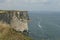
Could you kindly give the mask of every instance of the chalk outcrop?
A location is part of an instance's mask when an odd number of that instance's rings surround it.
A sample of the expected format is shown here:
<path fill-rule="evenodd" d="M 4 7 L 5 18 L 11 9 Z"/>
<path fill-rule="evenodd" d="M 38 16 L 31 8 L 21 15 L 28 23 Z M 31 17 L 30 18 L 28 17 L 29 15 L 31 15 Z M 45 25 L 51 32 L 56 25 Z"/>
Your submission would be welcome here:
<path fill-rule="evenodd" d="M 10 10 L 0 10 L 0 21 L 1 21 L 5 22 L 11 26 L 11 28 L 16 29 L 14 30 L 23 32 L 24 30 L 27 31 L 28 31 L 28 22 L 29 18 L 28 13 L 27 11 L 22 11 Z"/>

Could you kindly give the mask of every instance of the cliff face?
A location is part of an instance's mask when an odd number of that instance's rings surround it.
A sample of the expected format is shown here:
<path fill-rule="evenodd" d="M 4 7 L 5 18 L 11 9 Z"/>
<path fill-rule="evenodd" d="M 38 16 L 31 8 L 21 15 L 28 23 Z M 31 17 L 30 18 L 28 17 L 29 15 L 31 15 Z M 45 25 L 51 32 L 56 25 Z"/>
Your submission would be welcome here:
<path fill-rule="evenodd" d="M 0 21 L 2 21 L 8 23 L 11 27 L 12 28 L 16 30 L 16 31 L 20 31 L 23 32 L 24 30 L 28 31 L 28 22 L 29 18 L 28 13 L 27 11 L 16 11 L 12 10 L 14 11 L 1 10 L 0 11 Z"/>

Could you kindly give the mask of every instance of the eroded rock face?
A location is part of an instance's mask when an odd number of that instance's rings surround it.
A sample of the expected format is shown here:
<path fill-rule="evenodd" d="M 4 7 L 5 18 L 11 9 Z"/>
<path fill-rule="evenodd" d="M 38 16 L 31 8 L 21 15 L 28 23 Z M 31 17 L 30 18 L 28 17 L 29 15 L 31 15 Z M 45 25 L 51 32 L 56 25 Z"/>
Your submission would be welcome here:
<path fill-rule="evenodd" d="M 20 31 L 23 32 L 24 30 L 28 30 L 28 25 L 26 17 L 25 19 L 26 14 L 22 14 L 24 13 L 20 14 L 19 12 L 15 13 L 14 12 L 11 22 L 12 29 L 13 27 L 16 31 Z M 25 16 L 24 16 L 24 15 L 25 15 Z"/>
<path fill-rule="evenodd" d="M 1 12 L 0 15 L 0 20 L 2 20 L 2 21 L 7 23 L 11 25 L 11 27 L 17 31 L 19 31 L 23 32 L 24 30 L 28 31 L 28 22 L 29 18 L 28 13 L 27 11 L 0 11 Z"/>

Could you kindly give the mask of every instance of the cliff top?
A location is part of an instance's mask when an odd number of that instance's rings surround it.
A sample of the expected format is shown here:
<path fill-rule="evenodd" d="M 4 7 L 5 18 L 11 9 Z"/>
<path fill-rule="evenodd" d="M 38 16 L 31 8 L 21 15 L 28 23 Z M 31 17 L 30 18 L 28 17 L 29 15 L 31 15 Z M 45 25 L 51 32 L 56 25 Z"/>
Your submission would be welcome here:
<path fill-rule="evenodd" d="M 0 10 L 0 13 L 11 12 L 27 12 L 29 11 L 23 10 Z"/>
<path fill-rule="evenodd" d="M 28 11 L 26 10 L 0 10 L 1 11 Z"/>

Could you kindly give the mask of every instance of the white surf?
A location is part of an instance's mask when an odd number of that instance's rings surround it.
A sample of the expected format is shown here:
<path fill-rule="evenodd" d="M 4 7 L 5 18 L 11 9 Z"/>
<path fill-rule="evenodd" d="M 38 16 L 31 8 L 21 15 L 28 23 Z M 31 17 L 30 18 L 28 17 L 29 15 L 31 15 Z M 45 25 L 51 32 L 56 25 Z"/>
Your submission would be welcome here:
<path fill-rule="evenodd" d="M 39 29 L 40 28 L 42 28 L 41 24 L 40 26 L 40 21 L 38 24 Z"/>

